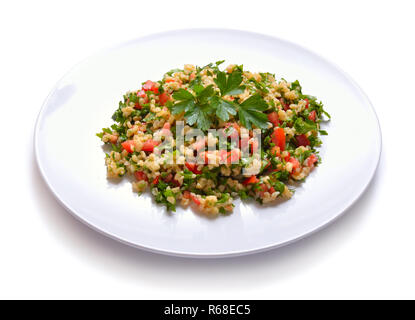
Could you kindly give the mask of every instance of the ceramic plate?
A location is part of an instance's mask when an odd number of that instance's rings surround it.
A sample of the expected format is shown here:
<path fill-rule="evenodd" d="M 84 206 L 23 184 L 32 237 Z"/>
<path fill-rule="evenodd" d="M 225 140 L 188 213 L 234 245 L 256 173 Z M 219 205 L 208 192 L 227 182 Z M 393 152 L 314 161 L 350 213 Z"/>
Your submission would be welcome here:
<path fill-rule="evenodd" d="M 147 36 L 98 53 L 80 63 L 59 81 L 46 100 L 40 112 L 35 130 L 35 152 L 40 171 L 51 191 L 69 212 L 94 229 L 122 242 L 145 250 L 172 255 L 192 257 L 225 257 L 259 252 L 287 244 L 318 230 L 334 220 L 356 201 L 368 185 L 376 170 L 381 150 L 381 136 L 377 117 L 366 95 L 344 72 L 318 55 L 298 45 L 270 36 L 233 30 L 204 29 L 174 31 Z M 261 206 L 254 203 L 242 203 L 238 200 L 231 215 L 208 218 L 189 209 L 179 209 L 174 213 L 168 213 L 147 194 L 138 197 L 132 190 L 131 183 L 126 179 L 117 184 L 107 180 L 102 143 L 94 134 L 111 123 L 111 116 L 126 91 L 136 89 L 147 79 L 159 80 L 165 71 L 189 63 L 202 66 L 223 59 L 228 63 L 243 64 L 247 70 L 271 72 L 290 81 L 299 80 L 304 92 L 317 96 L 324 104 L 333 119 L 322 128 L 330 134 L 322 137 L 324 142 L 320 152 L 323 161 L 296 191 L 292 199 L 276 205 Z"/>

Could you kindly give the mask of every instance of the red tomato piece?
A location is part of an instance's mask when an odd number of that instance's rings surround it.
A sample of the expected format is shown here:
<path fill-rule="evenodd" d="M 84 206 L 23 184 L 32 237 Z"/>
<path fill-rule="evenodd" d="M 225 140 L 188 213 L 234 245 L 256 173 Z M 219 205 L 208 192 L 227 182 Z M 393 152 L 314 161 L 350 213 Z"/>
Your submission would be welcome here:
<path fill-rule="evenodd" d="M 310 105 L 309 99 L 305 98 L 307 99 L 303 99 L 306 101 L 306 106 L 305 107 L 306 109 L 309 108 L 309 103 Z"/>
<path fill-rule="evenodd" d="M 157 185 L 159 182 L 159 180 L 160 176 L 157 176 L 153 179 L 152 183 L 153 185 Z"/>
<path fill-rule="evenodd" d="M 189 170 L 195 174 L 200 174 L 203 172 L 199 170 L 197 168 L 198 165 L 195 163 L 190 163 L 186 162 L 185 165 L 188 169 Z"/>
<path fill-rule="evenodd" d="M 146 172 L 140 171 L 136 171 L 134 174 L 135 178 L 139 181 L 145 180 L 143 181 L 148 181 L 148 178 L 146 174 L 144 173 Z"/>
<path fill-rule="evenodd" d="M 186 190 L 183 192 L 183 198 L 188 199 L 191 197 L 190 192 Z"/>
<path fill-rule="evenodd" d="M 296 158 L 292 157 L 287 161 L 291 163 L 292 163 L 293 167 L 293 171 L 294 171 L 298 168 L 300 167 L 300 163 L 299 162 Z"/>
<path fill-rule="evenodd" d="M 238 149 L 234 149 L 228 152 L 227 153 L 227 163 L 237 163 L 239 161 L 241 154 L 240 150 Z"/>
<path fill-rule="evenodd" d="M 172 185 L 173 183 L 176 187 L 180 186 L 180 183 L 175 179 L 173 179 L 172 181 Z"/>
<path fill-rule="evenodd" d="M 289 108 L 289 104 L 287 104 L 283 98 L 280 98 L 280 101 L 282 105 L 284 110 L 287 111 Z"/>
<path fill-rule="evenodd" d="M 142 147 L 142 151 L 149 152 L 153 152 L 155 147 L 160 144 L 160 141 L 155 141 L 151 139 L 148 140 L 144 142 Z"/>
<path fill-rule="evenodd" d="M 196 196 L 190 195 L 191 198 L 196 205 L 200 205 L 202 203 L 200 201 Z"/>
<path fill-rule="evenodd" d="M 282 152 L 285 148 L 286 140 L 285 133 L 283 128 L 277 127 L 273 132 L 271 135 L 271 140 L 275 145 L 279 147 Z"/>
<path fill-rule="evenodd" d="M 246 179 L 242 182 L 244 185 L 253 184 L 259 182 L 259 181 L 255 175 L 252 176 Z"/>
<path fill-rule="evenodd" d="M 164 92 L 161 95 L 160 93 L 159 99 L 159 103 L 164 106 L 166 102 L 170 99 L 170 96 Z"/>
<path fill-rule="evenodd" d="M 311 154 L 307 159 L 306 162 L 309 167 L 315 166 L 314 165 L 318 160 L 317 156 L 315 154 Z"/>
<path fill-rule="evenodd" d="M 147 96 L 144 90 L 140 90 L 137 92 L 137 96 L 141 98 L 146 98 Z"/>
<path fill-rule="evenodd" d="M 204 163 L 207 164 L 208 164 L 209 160 L 208 156 L 209 152 L 208 151 L 204 151 L 199 154 L 200 159 L 203 159 Z"/>
<path fill-rule="evenodd" d="M 267 184 L 263 184 L 259 185 L 260 188 L 259 195 L 261 198 L 265 195 L 264 194 L 268 189 L 266 185 Z"/>
<path fill-rule="evenodd" d="M 279 125 L 280 124 L 279 117 L 276 111 L 274 111 L 272 112 L 267 115 L 268 119 L 275 127 Z"/>
<path fill-rule="evenodd" d="M 267 191 L 271 194 L 273 194 L 275 191 L 274 187 L 269 188 L 269 191 Z"/>
<path fill-rule="evenodd" d="M 151 91 L 149 90 L 153 91 L 156 86 L 156 83 L 150 80 L 147 80 L 143 85 L 142 87 L 144 91 Z"/>
<path fill-rule="evenodd" d="M 316 111 L 314 110 L 310 112 L 308 118 L 308 119 L 315 122 L 316 120 Z"/>
<path fill-rule="evenodd" d="M 127 140 L 122 143 L 121 144 L 124 149 L 129 153 L 132 153 L 133 152 L 134 142 L 133 140 Z"/>
<path fill-rule="evenodd" d="M 226 162 L 227 156 L 228 154 L 226 150 L 221 149 L 218 153 L 220 158 L 220 162 L 222 163 Z"/>
<path fill-rule="evenodd" d="M 308 146 L 310 143 L 307 137 L 303 134 L 299 135 L 298 135 L 295 137 L 297 142 L 297 146 Z"/>
<path fill-rule="evenodd" d="M 170 172 L 163 180 L 164 182 L 168 183 L 172 181 L 173 180 L 173 176 Z"/>

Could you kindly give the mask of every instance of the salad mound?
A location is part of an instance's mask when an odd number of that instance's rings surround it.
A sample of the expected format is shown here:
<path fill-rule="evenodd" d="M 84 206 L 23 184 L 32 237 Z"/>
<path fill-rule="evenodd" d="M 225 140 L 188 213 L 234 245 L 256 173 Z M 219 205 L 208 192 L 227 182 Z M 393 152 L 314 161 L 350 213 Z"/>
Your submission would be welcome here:
<path fill-rule="evenodd" d="M 127 92 L 112 117 L 115 123 L 108 128 L 104 128 L 97 136 L 113 150 L 106 152 L 107 178 L 118 178 L 127 174 L 134 177 L 133 190 L 140 194 L 149 188 L 156 202 L 166 205 L 167 209 L 175 211 L 177 203 L 183 206 L 191 205 L 207 214 L 229 213 L 233 210 L 235 198 L 246 199 L 251 198 L 261 203 L 270 203 L 281 197 L 289 200 L 295 190 L 290 186 L 295 181 L 303 181 L 321 161 L 317 149 L 322 143 L 319 136 L 328 134 L 319 128 L 324 117 L 331 118 L 314 96 L 303 94 L 299 81 L 277 80 L 273 73 L 254 73 L 244 70 L 242 65 L 230 65 L 221 71 L 220 66 L 224 60 L 201 67 L 188 64 L 182 69 L 174 69 L 166 73 L 160 81 L 154 82 L 150 80 L 143 83 L 141 89 Z"/>

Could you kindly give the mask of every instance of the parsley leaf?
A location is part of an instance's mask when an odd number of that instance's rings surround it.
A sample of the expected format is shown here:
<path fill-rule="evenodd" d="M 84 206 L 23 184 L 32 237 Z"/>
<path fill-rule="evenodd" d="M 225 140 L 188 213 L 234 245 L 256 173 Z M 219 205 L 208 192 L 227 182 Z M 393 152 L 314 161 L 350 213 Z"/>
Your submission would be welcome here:
<path fill-rule="evenodd" d="M 304 134 L 310 131 L 318 129 L 316 123 L 310 120 L 304 120 L 300 117 L 295 121 L 294 126 L 294 127 L 297 133 L 302 134 Z"/>
<path fill-rule="evenodd" d="M 184 89 L 180 88 L 179 90 L 173 93 L 173 98 L 176 100 L 187 100 L 194 99 L 194 97 L 191 93 Z"/>
<path fill-rule="evenodd" d="M 227 95 L 237 95 L 243 93 L 245 89 L 245 86 L 239 86 L 242 82 L 242 75 L 241 71 L 237 70 L 227 76 L 225 72 L 218 71 L 217 76 L 214 80 L 221 92 L 222 96 Z"/>
<path fill-rule="evenodd" d="M 267 124 L 268 120 L 267 116 L 264 112 L 268 107 L 267 103 L 265 102 L 259 94 L 255 94 L 247 99 L 243 103 L 239 105 L 239 118 L 243 126 L 248 129 L 252 129 L 252 124 L 259 128 L 265 129 L 269 126 Z"/>
<path fill-rule="evenodd" d="M 225 121 L 229 120 L 229 114 L 234 115 L 237 113 L 234 104 L 228 101 L 227 101 L 215 96 L 210 101 L 212 107 L 216 109 L 216 114 L 221 120 Z"/>
<path fill-rule="evenodd" d="M 196 123 L 199 129 L 205 130 L 209 129 L 212 123 L 209 117 L 209 115 L 212 111 L 209 105 L 201 106 L 197 105 L 190 110 L 185 113 L 185 118 L 187 122 L 190 126 Z"/>
<path fill-rule="evenodd" d="M 182 113 L 183 111 L 187 112 L 191 110 L 195 107 L 195 103 L 194 100 L 186 100 L 177 103 L 173 105 L 172 110 L 172 114 L 175 115 Z"/>
<path fill-rule="evenodd" d="M 179 90 L 174 93 L 173 92 L 173 97 L 175 100 L 179 100 L 179 102 L 175 103 L 172 108 L 172 114 L 175 115 L 179 114 L 183 112 L 188 112 L 194 108 L 195 104 L 195 97 L 189 92 L 183 89 L 179 89 Z"/>
<path fill-rule="evenodd" d="M 208 98 L 212 96 L 215 92 L 213 86 L 214 85 L 210 85 L 206 87 L 201 91 L 197 94 L 197 98 L 201 104 L 203 104 L 207 102 Z"/>

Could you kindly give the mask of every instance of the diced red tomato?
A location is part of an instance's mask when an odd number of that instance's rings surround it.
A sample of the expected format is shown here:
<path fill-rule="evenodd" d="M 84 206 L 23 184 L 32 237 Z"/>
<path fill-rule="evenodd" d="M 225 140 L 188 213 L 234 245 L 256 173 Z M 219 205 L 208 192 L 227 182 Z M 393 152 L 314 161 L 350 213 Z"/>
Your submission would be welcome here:
<path fill-rule="evenodd" d="M 305 98 L 307 99 L 303 99 L 307 102 L 306 103 L 305 107 L 306 109 L 309 108 L 309 103 L 310 105 L 309 99 Z"/>
<path fill-rule="evenodd" d="M 199 170 L 197 168 L 198 165 L 195 163 L 190 163 L 186 162 L 185 165 L 187 168 L 189 170 L 195 174 L 200 174 L 203 172 Z"/>
<path fill-rule="evenodd" d="M 153 91 L 154 93 L 158 93 L 158 88 L 156 83 L 150 80 L 147 80 L 142 87 L 144 91 Z"/>
<path fill-rule="evenodd" d="M 175 179 L 173 179 L 172 182 L 172 184 L 176 186 L 176 187 L 180 186 L 180 183 Z"/>
<path fill-rule="evenodd" d="M 190 195 L 190 196 L 192 200 L 196 205 L 200 205 L 201 203 L 199 199 L 195 196 L 194 195 Z"/>
<path fill-rule="evenodd" d="M 186 190 L 183 192 L 183 198 L 188 199 L 191 197 L 190 192 Z"/>
<path fill-rule="evenodd" d="M 258 150 L 259 144 L 258 140 L 254 138 L 252 141 L 252 154 L 256 152 Z"/>
<path fill-rule="evenodd" d="M 208 157 L 209 151 L 204 151 L 200 153 L 199 156 L 202 160 L 203 158 L 204 163 L 207 164 L 209 163 L 209 159 Z"/>
<path fill-rule="evenodd" d="M 282 152 L 285 148 L 286 140 L 285 133 L 283 128 L 277 127 L 277 129 L 276 127 L 271 135 L 271 140 L 275 145 L 279 147 Z"/>
<path fill-rule="evenodd" d="M 148 178 L 146 174 L 144 173 L 146 172 L 140 171 L 136 171 L 134 174 L 135 178 L 139 181 L 145 180 L 143 181 L 148 181 Z"/>
<path fill-rule="evenodd" d="M 134 108 L 137 109 L 141 110 L 142 108 L 142 107 L 138 102 L 136 103 L 135 104 Z"/>
<path fill-rule="evenodd" d="M 252 154 L 258 150 L 259 144 L 258 139 L 255 138 L 250 141 L 249 141 L 250 139 L 246 137 L 245 137 L 240 140 L 240 149 L 252 153 Z M 245 149 L 248 148 L 249 143 L 249 149 Z"/>
<path fill-rule="evenodd" d="M 137 96 L 141 98 L 146 98 L 147 96 L 144 90 L 140 90 L 137 92 Z"/>
<path fill-rule="evenodd" d="M 271 154 L 275 156 L 275 157 L 279 157 L 280 155 L 280 147 L 276 146 L 275 146 L 271 148 Z"/>
<path fill-rule="evenodd" d="M 166 137 L 171 135 L 170 127 L 171 129 L 171 127 L 170 123 L 166 122 L 163 126 L 162 131 L 163 136 L 167 136 Z"/>
<path fill-rule="evenodd" d="M 287 156 L 284 157 L 285 162 L 286 161 L 290 161 L 289 160 L 291 156 L 289 152 L 287 152 Z"/>
<path fill-rule="evenodd" d="M 266 160 L 267 162 L 266 167 L 265 165 L 264 170 L 270 167 L 271 165 L 271 161 L 267 160 Z"/>
<path fill-rule="evenodd" d="M 160 176 L 157 176 L 153 179 L 152 183 L 153 185 L 157 185 L 159 182 L 159 180 Z"/>
<path fill-rule="evenodd" d="M 259 195 L 261 198 L 265 195 L 263 194 L 268 191 L 268 186 L 267 188 L 266 184 L 263 184 L 259 185 L 260 191 L 259 190 Z"/>
<path fill-rule="evenodd" d="M 270 187 L 268 192 L 271 194 L 273 194 L 275 191 L 274 187 Z"/>
<path fill-rule="evenodd" d="M 132 153 L 133 152 L 134 142 L 133 140 L 127 140 L 120 144 L 128 153 Z"/>
<path fill-rule="evenodd" d="M 255 175 L 252 176 L 246 179 L 242 182 L 244 186 L 245 185 L 252 184 L 259 182 L 259 181 Z"/>
<path fill-rule="evenodd" d="M 315 122 L 316 120 L 316 111 L 314 110 L 310 112 L 308 118 L 308 119 Z"/>
<path fill-rule="evenodd" d="M 166 79 L 165 82 L 170 83 L 171 82 L 175 82 L 176 80 L 172 78 L 168 78 L 170 79 Z"/>
<path fill-rule="evenodd" d="M 284 110 L 287 111 L 289 108 L 289 104 L 287 104 L 283 98 L 280 98 L 280 101 L 282 105 Z"/>
<path fill-rule="evenodd" d="M 222 163 L 226 162 L 227 156 L 228 154 L 226 150 L 222 149 L 218 152 L 220 158 L 220 162 Z"/>
<path fill-rule="evenodd" d="M 279 125 L 280 124 L 279 117 L 276 111 L 274 111 L 272 112 L 267 115 L 268 119 L 275 127 Z"/>
<path fill-rule="evenodd" d="M 300 163 L 299 162 L 296 158 L 292 157 L 287 161 L 291 163 L 292 163 L 293 167 L 293 171 L 294 171 L 298 168 L 300 167 Z"/>
<path fill-rule="evenodd" d="M 159 99 L 160 104 L 164 106 L 166 102 L 170 99 L 170 96 L 166 93 L 164 92 L 160 94 Z"/>
<path fill-rule="evenodd" d="M 160 141 L 155 141 L 151 139 L 148 140 L 144 142 L 142 147 L 142 151 L 149 152 L 153 152 L 155 147 L 160 144 Z"/>
<path fill-rule="evenodd" d="M 241 154 L 240 150 L 238 149 L 234 149 L 228 152 L 227 153 L 227 163 L 237 163 L 239 161 Z"/>
<path fill-rule="evenodd" d="M 168 183 L 172 181 L 173 177 L 172 173 L 170 173 L 162 180 L 167 183 Z"/>
<path fill-rule="evenodd" d="M 308 146 L 310 143 L 307 137 L 303 134 L 299 135 L 298 134 L 295 138 L 297 142 L 297 146 Z"/>
<path fill-rule="evenodd" d="M 307 165 L 307 166 L 311 167 L 315 166 L 314 165 L 318 160 L 317 156 L 315 154 L 311 154 L 307 159 L 306 161 Z"/>

